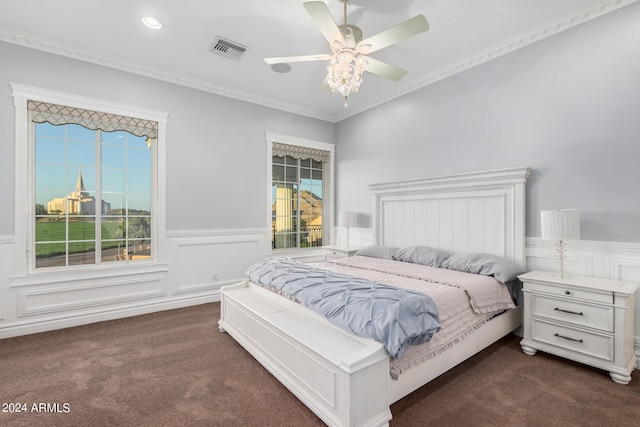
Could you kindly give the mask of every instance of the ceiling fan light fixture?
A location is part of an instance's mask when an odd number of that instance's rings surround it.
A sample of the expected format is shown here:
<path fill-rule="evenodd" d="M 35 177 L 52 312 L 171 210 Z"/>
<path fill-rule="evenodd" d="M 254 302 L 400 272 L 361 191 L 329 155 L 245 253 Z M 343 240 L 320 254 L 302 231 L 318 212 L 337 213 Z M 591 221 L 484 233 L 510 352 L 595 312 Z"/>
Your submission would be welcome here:
<path fill-rule="evenodd" d="M 347 23 L 347 0 L 337 0 L 344 4 L 344 24 L 338 26 L 324 1 L 305 1 L 303 5 L 329 44 L 331 54 L 311 55 L 264 58 L 267 64 L 309 61 L 329 61 L 327 68 L 328 74 L 325 81 L 333 93 L 340 93 L 344 98 L 346 108 L 349 95 L 358 91 L 362 81 L 362 76 L 365 71 L 394 81 L 401 79 L 408 71 L 368 56 L 371 54 L 428 30 L 429 26 L 427 20 L 423 15 L 419 15 L 387 29 L 373 36 L 363 39 L 363 32 L 358 26 Z"/>
<path fill-rule="evenodd" d="M 357 92 L 363 80 L 362 76 L 366 68 L 367 62 L 366 57 L 357 52 L 352 49 L 345 48 L 340 51 L 335 53 L 330 60 L 330 65 L 327 67 L 328 75 L 327 81 L 333 94 L 340 93 L 345 99 L 345 108 L 348 107 L 347 100 L 350 94 Z"/>

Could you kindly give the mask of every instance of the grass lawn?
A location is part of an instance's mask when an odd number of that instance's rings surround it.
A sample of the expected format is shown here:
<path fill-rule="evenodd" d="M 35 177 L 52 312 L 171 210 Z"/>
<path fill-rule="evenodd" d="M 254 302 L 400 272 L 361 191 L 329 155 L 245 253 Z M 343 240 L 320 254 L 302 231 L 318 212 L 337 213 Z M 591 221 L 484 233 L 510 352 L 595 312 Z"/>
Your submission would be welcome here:
<path fill-rule="evenodd" d="M 36 258 L 52 256 L 65 254 L 66 224 L 64 221 L 44 221 L 40 219 L 36 223 L 36 242 L 53 242 L 49 243 L 36 244 Z M 88 219 L 69 222 L 69 253 L 80 253 L 95 250 L 95 223 L 92 218 L 86 218 Z M 120 246 L 124 246 L 124 230 L 122 224 L 122 220 L 114 220 L 110 221 L 103 221 L 102 226 L 102 248 L 106 249 Z M 103 241 L 109 239 L 119 239 L 112 241 Z"/>

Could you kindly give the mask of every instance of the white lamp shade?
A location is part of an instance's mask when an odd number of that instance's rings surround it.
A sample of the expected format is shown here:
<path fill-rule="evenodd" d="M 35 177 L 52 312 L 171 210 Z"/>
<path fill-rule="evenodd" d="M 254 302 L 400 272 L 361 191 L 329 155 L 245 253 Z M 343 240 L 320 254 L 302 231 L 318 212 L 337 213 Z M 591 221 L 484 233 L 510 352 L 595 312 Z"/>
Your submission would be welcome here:
<path fill-rule="evenodd" d="M 580 222 L 579 211 L 576 209 L 556 209 L 554 210 L 545 210 L 541 211 L 541 235 L 543 239 L 562 240 L 580 240 Z"/>
<path fill-rule="evenodd" d="M 339 225 L 343 227 L 355 227 L 356 225 L 357 213 L 353 212 L 340 212 L 339 217 Z"/>

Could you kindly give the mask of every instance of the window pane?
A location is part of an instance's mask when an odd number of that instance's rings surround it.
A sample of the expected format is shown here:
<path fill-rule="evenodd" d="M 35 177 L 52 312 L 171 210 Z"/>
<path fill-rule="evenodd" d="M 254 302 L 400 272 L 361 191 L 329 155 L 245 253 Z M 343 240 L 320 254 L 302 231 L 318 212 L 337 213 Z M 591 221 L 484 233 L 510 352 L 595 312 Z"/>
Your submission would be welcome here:
<path fill-rule="evenodd" d="M 95 264 L 95 242 L 69 242 L 69 265 L 74 265 Z"/>
<path fill-rule="evenodd" d="M 102 186 L 103 192 L 119 192 L 123 193 L 126 192 L 126 169 L 102 169 Z"/>
<path fill-rule="evenodd" d="M 66 144 L 65 140 L 55 139 L 44 137 L 36 137 L 36 163 L 61 164 L 66 164 Z"/>
<path fill-rule="evenodd" d="M 273 156 L 272 159 L 272 163 L 275 164 L 283 164 L 284 162 L 284 157 L 280 156 Z"/>
<path fill-rule="evenodd" d="M 64 207 L 65 203 L 64 198 L 67 193 L 67 187 L 66 166 L 57 166 L 42 164 L 36 164 L 35 171 L 35 195 L 37 204 L 42 204 L 49 212 L 58 210 L 60 214 L 65 212 Z"/>
<path fill-rule="evenodd" d="M 128 208 L 127 213 L 132 214 L 150 214 L 151 212 L 150 206 L 151 202 L 151 196 L 150 191 L 146 193 L 129 193 L 129 197 Z"/>
<path fill-rule="evenodd" d="M 276 232 L 274 238 L 274 249 L 295 248 L 296 246 L 296 237 L 295 233 L 280 232 Z"/>
<path fill-rule="evenodd" d="M 147 239 L 143 239 L 141 240 L 136 240 L 132 241 L 129 247 L 129 254 L 133 260 L 140 259 L 147 259 L 151 258 L 151 241 Z"/>
<path fill-rule="evenodd" d="M 122 261 L 126 259 L 126 240 L 104 241 L 104 239 L 101 246 L 102 248 L 102 254 L 101 261 L 104 262 Z"/>
<path fill-rule="evenodd" d="M 57 217 L 39 218 L 36 219 L 35 228 L 35 232 L 36 242 L 64 242 L 66 239 L 66 225 L 65 218 L 61 216 L 55 216 Z"/>
<path fill-rule="evenodd" d="M 128 154 L 128 165 L 129 169 L 131 169 L 147 171 L 147 176 L 150 169 L 151 158 L 151 154 L 150 150 L 145 147 L 144 149 L 135 148 L 131 148 L 127 150 Z"/>
<path fill-rule="evenodd" d="M 127 151 L 125 146 L 102 144 L 102 166 L 106 168 L 126 168 L 126 153 Z"/>
<path fill-rule="evenodd" d="M 66 266 L 66 247 L 65 243 L 36 243 L 36 268 L 46 267 Z"/>
<path fill-rule="evenodd" d="M 126 193 L 103 193 L 103 201 L 104 207 L 103 214 L 108 215 L 115 215 L 124 214 L 126 209 Z"/>
<path fill-rule="evenodd" d="M 128 239 L 149 239 L 151 236 L 151 217 L 130 217 L 128 221 Z"/>
<path fill-rule="evenodd" d="M 151 187 L 150 176 L 149 172 L 130 171 L 128 174 L 127 191 L 130 192 L 151 192 Z"/>
<path fill-rule="evenodd" d="M 298 178 L 297 168 L 295 167 L 287 167 L 286 169 L 286 173 L 285 180 L 288 182 L 297 182 Z"/>
<path fill-rule="evenodd" d="M 68 223 L 68 241 L 95 240 L 95 217 L 82 217 L 70 216 Z"/>
<path fill-rule="evenodd" d="M 273 166 L 272 177 L 273 181 L 280 181 L 280 182 L 284 181 L 284 166 L 275 165 Z"/>
<path fill-rule="evenodd" d="M 109 217 L 103 218 L 101 225 L 102 240 L 121 239 L 125 238 L 126 225 L 125 216 L 119 217 Z"/>
<path fill-rule="evenodd" d="M 68 161 L 69 165 L 76 166 L 95 166 L 96 150 L 96 143 L 76 142 L 70 141 L 68 147 L 69 152 L 68 153 Z"/>

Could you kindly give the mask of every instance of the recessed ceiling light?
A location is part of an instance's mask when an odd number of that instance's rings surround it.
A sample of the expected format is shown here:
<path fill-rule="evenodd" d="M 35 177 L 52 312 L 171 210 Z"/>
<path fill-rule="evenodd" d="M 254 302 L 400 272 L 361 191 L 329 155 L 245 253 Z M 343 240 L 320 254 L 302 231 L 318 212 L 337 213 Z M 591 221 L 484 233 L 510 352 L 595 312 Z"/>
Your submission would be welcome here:
<path fill-rule="evenodd" d="M 161 29 L 163 25 L 160 21 L 155 18 L 146 16 L 148 17 L 143 17 L 142 20 L 143 24 L 150 28 L 155 29 Z"/>

